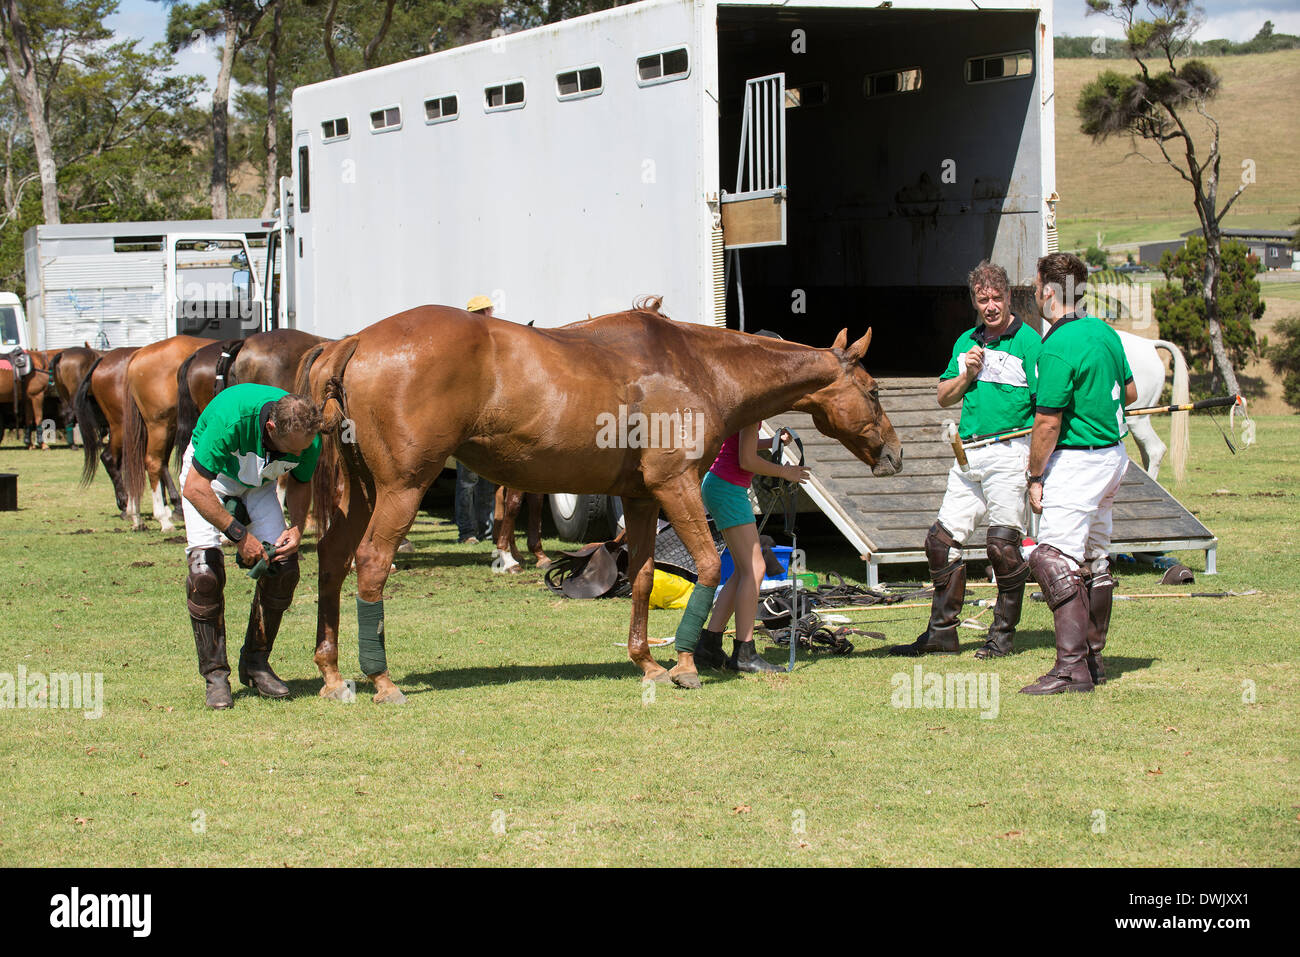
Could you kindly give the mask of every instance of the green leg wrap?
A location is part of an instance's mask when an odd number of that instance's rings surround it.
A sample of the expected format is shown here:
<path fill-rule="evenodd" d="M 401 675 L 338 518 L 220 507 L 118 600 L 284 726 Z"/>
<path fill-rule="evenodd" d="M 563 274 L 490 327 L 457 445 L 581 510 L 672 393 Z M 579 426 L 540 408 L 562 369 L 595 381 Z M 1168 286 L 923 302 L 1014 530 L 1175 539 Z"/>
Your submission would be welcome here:
<path fill-rule="evenodd" d="M 385 648 L 383 601 L 369 602 L 357 597 L 357 609 L 359 629 L 358 642 L 358 653 L 360 668 L 365 675 L 370 676 L 387 671 Z"/>
<path fill-rule="evenodd" d="M 702 629 L 712 607 L 715 589 L 696 585 L 692 593 L 675 634 L 675 649 L 679 652 L 694 652 Z"/>

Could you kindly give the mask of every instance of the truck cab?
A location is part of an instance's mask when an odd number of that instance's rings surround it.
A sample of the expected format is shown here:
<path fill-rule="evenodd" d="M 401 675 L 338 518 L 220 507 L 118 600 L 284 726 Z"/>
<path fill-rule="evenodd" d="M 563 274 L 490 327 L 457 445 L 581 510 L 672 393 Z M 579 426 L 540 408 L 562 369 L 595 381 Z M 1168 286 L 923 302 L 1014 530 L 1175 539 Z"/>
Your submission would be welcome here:
<path fill-rule="evenodd" d="M 30 348 L 30 344 L 23 307 L 16 294 L 9 292 L 0 292 L 0 354 L 8 353 L 18 348 L 26 350 Z"/>

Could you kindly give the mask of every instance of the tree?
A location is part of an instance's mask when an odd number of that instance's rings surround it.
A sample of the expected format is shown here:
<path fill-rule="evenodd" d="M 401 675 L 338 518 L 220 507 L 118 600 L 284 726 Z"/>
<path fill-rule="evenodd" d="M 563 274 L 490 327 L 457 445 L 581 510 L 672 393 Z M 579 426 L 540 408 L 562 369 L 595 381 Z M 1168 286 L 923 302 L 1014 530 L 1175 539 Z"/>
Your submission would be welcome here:
<path fill-rule="evenodd" d="M 1208 246 L 1202 237 L 1192 236 L 1181 251 L 1163 253 L 1159 266 L 1168 281 L 1165 287 L 1155 292 L 1153 305 L 1161 337 L 1179 345 L 1192 368 L 1198 372 L 1214 370 L 1210 392 L 1217 392 L 1220 379 L 1205 318 L 1206 301 L 1202 290 Z M 1221 248 L 1222 269 L 1218 276 L 1217 300 L 1222 345 L 1234 365 L 1245 365 L 1258 350 L 1252 323 L 1263 315 L 1265 309 L 1256 275 L 1262 271 L 1262 264 L 1241 243 L 1229 242 Z M 1239 394 L 1235 381 L 1226 386 L 1231 394 Z"/>
<path fill-rule="evenodd" d="M 1203 271 L 1199 279 L 1210 351 L 1219 376 L 1234 395 L 1239 392 L 1235 370 L 1224 341 L 1219 302 L 1219 284 L 1223 267 L 1222 220 L 1249 183 L 1246 178 L 1222 207 L 1218 205 L 1221 157 L 1219 124 L 1206 108 L 1220 89 L 1220 77 L 1203 61 L 1188 60 L 1179 65 L 1174 60 L 1184 53 L 1200 20 L 1200 10 L 1189 0 L 1147 0 L 1146 7 L 1155 15 L 1153 20 L 1139 20 L 1135 12 L 1139 0 L 1087 0 L 1089 12 L 1110 16 L 1123 26 L 1129 51 L 1140 72 L 1126 75 L 1108 69 L 1082 89 L 1076 106 L 1082 130 L 1097 142 L 1120 134 L 1154 143 L 1167 164 L 1189 184 L 1206 246 Z M 1202 159 L 1191 125 L 1199 115 L 1211 141 Z"/>
<path fill-rule="evenodd" d="M 1287 403 L 1300 410 L 1300 316 L 1281 320 L 1274 327 L 1274 331 L 1282 340 L 1268 350 L 1267 356 L 1275 373 L 1283 377 L 1284 398 Z"/>
<path fill-rule="evenodd" d="M 1086 263 L 1091 266 L 1099 267 L 1103 267 L 1107 265 L 1108 259 L 1107 253 L 1097 245 L 1090 245 L 1086 251 L 1084 257 Z"/>

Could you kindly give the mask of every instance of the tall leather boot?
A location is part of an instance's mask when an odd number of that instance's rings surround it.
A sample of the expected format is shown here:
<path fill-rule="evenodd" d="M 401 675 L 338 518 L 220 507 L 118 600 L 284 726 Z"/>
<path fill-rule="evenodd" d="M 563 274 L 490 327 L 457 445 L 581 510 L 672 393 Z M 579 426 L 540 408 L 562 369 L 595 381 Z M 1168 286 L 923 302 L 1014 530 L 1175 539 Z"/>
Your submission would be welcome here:
<path fill-rule="evenodd" d="M 224 615 L 224 593 L 225 575 L 223 554 L 219 548 L 193 549 L 188 555 L 188 575 L 186 585 L 187 604 L 193 629 L 200 673 L 206 681 L 205 700 L 209 708 L 223 710 L 232 707 L 233 701 L 229 683 L 230 670 L 227 657 Z"/>
<path fill-rule="evenodd" d="M 987 553 L 995 573 L 998 591 L 992 622 L 984 645 L 975 652 L 975 658 L 983 660 L 1006 656 L 1012 652 L 1015 631 L 1021 616 L 1025 583 L 1030 575 L 1029 565 L 1023 558 L 1020 548 L 1022 533 L 1019 529 L 1005 526 L 990 526 L 987 535 Z"/>
<path fill-rule="evenodd" d="M 1079 569 L 1053 546 L 1040 544 L 1031 556 L 1030 565 L 1053 613 L 1057 655 L 1053 668 L 1034 683 L 1021 689 L 1022 694 L 1040 695 L 1068 692 L 1091 692 L 1095 686 L 1088 665 L 1089 602 Z"/>
<path fill-rule="evenodd" d="M 918 657 L 928 654 L 956 654 L 960 651 L 957 630 L 965 595 L 966 567 L 960 556 L 960 544 L 954 541 L 944 526 L 936 521 L 929 531 L 924 545 L 934 587 L 930 620 L 927 629 L 912 644 L 893 646 L 889 654 L 897 656 Z M 958 549 L 957 560 L 950 560 L 951 549 Z"/>
<path fill-rule="evenodd" d="M 728 660 L 722 646 L 723 632 L 719 631 L 713 631 L 703 628 L 700 633 L 700 637 L 694 653 L 694 659 L 697 667 L 706 667 L 720 669 L 724 667 Z"/>
<path fill-rule="evenodd" d="M 269 666 L 269 657 L 284 614 L 290 605 L 300 574 L 298 554 L 294 553 L 287 561 L 270 566 L 276 570 L 263 576 L 258 581 L 251 609 L 248 627 L 239 659 L 238 672 L 241 683 L 257 690 L 261 696 L 271 698 L 284 698 L 290 696 L 290 690 Z"/>
<path fill-rule="evenodd" d="M 1106 643 L 1112 608 L 1115 583 L 1108 558 L 1102 558 L 1093 563 L 1092 573 L 1087 583 L 1089 608 L 1088 651 L 1087 662 L 1094 684 L 1104 684 L 1106 680 L 1105 670 L 1101 655 Z"/>

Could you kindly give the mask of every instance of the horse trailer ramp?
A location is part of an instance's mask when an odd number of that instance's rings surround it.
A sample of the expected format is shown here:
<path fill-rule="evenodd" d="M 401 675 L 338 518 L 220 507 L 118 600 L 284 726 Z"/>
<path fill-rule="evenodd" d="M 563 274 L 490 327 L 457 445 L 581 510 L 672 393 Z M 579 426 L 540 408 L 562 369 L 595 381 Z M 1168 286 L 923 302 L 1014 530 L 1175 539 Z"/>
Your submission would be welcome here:
<path fill-rule="evenodd" d="M 923 544 L 928 529 L 938 515 L 953 457 L 952 447 L 943 435 L 943 423 L 959 419 L 960 406 L 942 409 L 936 398 L 937 379 L 930 378 L 878 378 L 882 404 L 903 445 L 903 470 L 897 475 L 877 478 L 839 442 L 819 433 L 807 414 L 791 412 L 766 420 L 764 436 L 783 426 L 793 429 L 801 438 L 812 477 L 802 490 L 815 506 L 825 513 L 866 562 L 868 584 L 876 585 L 882 563 L 925 563 Z M 1111 552 L 1153 552 L 1171 550 L 1205 550 L 1207 575 L 1216 573 L 1217 537 L 1135 463 L 1128 469 L 1114 504 Z M 969 560 L 985 559 L 985 527 L 980 527 L 965 545 L 964 557 Z"/>

